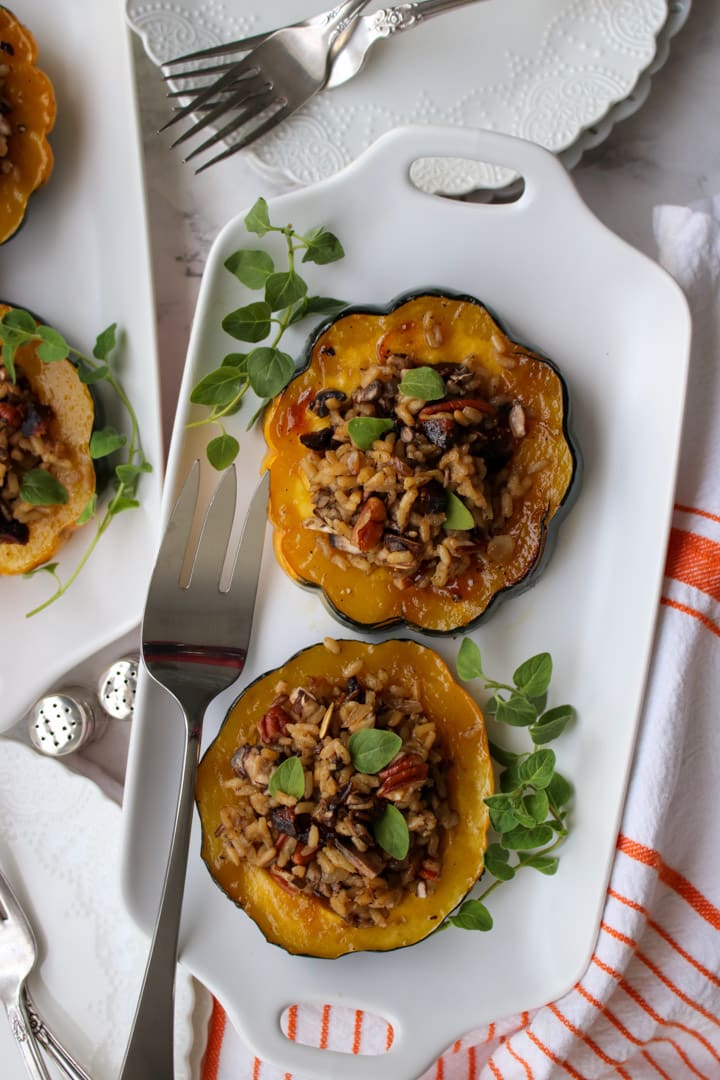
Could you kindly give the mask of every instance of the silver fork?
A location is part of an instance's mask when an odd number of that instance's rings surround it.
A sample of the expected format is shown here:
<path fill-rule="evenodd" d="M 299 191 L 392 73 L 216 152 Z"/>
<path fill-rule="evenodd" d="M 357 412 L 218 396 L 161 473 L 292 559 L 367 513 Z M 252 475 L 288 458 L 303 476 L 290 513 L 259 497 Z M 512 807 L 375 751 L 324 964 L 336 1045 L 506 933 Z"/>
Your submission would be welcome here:
<path fill-rule="evenodd" d="M 225 139 L 243 126 L 248 128 L 237 141 L 197 169 L 198 173 L 244 148 L 291 115 L 325 86 L 337 51 L 342 47 L 360 11 L 368 4 L 370 0 L 346 0 L 326 15 L 321 23 L 284 27 L 272 33 L 243 59 L 235 63 L 216 80 L 186 93 L 192 95 L 192 100 L 176 112 L 161 131 L 197 112 L 203 113 L 171 146 L 176 146 L 207 128 L 225 114 L 231 114 L 231 119 L 187 156 L 188 161 Z"/>
<path fill-rule="evenodd" d="M 195 462 L 167 525 L 149 587 L 142 629 L 142 658 L 150 676 L 174 698 L 185 721 L 185 746 L 173 834 L 148 961 L 120 1080 L 164 1080 L 173 1076 L 173 1000 L 179 926 L 194 805 L 195 781 L 204 714 L 211 701 L 235 682 L 243 670 L 248 649 L 264 540 L 269 479 L 266 473 L 250 503 L 236 559 L 229 546 L 235 510 L 236 475 L 234 466 L 221 479 L 206 517 L 195 555 L 187 554 L 199 488 L 199 462 Z"/>
<path fill-rule="evenodd" d="M 418 27 L 429 19 L 455 9 L 479 2 L 479 0 L 414 0 L 410 2 L 382 8 L 372 13 L 357 18 L 341 49 L 336 50 L 330 73 L 324 89 L 331 89 L 343 84 L 360 72 L 374 46 L 398 33 Z M 250 51 L 266 40 L 272 30 L 234 41 L 203 49 L 165 62 L 162 66 L 168 67 Z M 175 81 L 217 75 L 230 69 L 235 61 L 227 61 L 207 67 L 200 67 L 184 72 L 171 71 L 164 78 Z M 316 24 L 328 15 L 327 11 L 295 25 L 304 26 Z M 167 96 L 182 97 L 187 91 L 180 89 Z"/>
<path fill-rule="evenodd" d="M 41 1071 L 38 1071 L 38 1043 L 51 1055 L 70 1080 L 90 1080 L 89 1076 L 58 1039 L 38 1013 L 25 982 L 37 959 L 37 947 L 33 930 L 8 881 L 0 870 L 0 994 L 10 1017 L 11 1027 L 16 1039 L 20 1041 L 24 1056 L 29 1052 L 31 1061 L 26 1060 L 31 1076 L 44 1078 L 48 1075 L 41 1060 Z M 7 1006 L 11 1000 L 12 1016 Z"/>
<path fill-rule="evenodd" d="M 3 896 L 0 902 L 0 998 L 7 1014 L 12 1032 L 19 1048 L 29 1075 L 35 1080 L 51 1080 L 32 1032 L 29 1018 L 26 1011 L 23 992 L 26 979 L 34 967 L 37 957 L 37 948 L 34 936 L 10 887 L 4 878 L 0 875 Z"/>

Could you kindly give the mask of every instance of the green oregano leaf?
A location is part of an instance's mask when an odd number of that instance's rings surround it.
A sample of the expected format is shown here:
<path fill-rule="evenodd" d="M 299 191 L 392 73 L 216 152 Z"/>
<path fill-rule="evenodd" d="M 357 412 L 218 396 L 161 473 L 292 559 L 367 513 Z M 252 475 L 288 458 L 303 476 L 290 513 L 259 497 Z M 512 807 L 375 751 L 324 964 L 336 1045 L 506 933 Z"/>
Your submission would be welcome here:
<path fill-rule="evenodd" d="M 24 310 L 17 308 L 12 308 L 2 317 L 2 322 L 3 326 L 11 330 L 20 331 L 17 340 L 21 341 L 28 335 L 32 337 L 36 335 L 37 327 L 35 320 L 31 314 Z"/>
<path fill-rule="evenodd" d="M 447 922 L 460 929 L 482 931 L 486 932 L 491 930 L 493 926 L 493 919 L 486 906 L 479 899 L 471 899 L 463 903 L 456 914 L 448 916 Z"/>
<path fill-rule="evenodd" d="M 360 416 L 351 418 L 347 425 L 348 433 L 354 445 L 362 450 L 369 450 L 375 441 L 394 428 L 394 420 L 387 418 L 377 418 Z"/>
<path fill-rule="evenodd" d="M 81 361 L 78 365 L 78 374 L 80 381 L 87 385 L 91 385 L 107 379 L 110 372 L 109 366 L 105 364 L 95 367 L 91 367 L 86 363 Z"/>
<path fill-rule="evenodd" d="M 264 301 L 257 301 L 229 313 L 222 321 L 222 328 L 231 336 L 241 341 L 254 342 L 262 341 L 270 333 L 272 309 L 269 304 Z"/>
<path fill-rule="evenodd" d="M 540 789 L 546 788 L 551 781 L 555 767 L 556 759 L 554 752 L 548 749 L 543 749 L 532 753 L 517 766 L 517 773 L 521 783 Z"/>
<path fill-rule="evenodd" d="M 517 812 L 519 804 L 518 799 L 509 794 L 497 794 L 487 797 L 484 801 L 488 807 L 492 826 L 495 831 L 501 834 L 511 831 L 519 822 Z"/>
<path fill-rule="evenodd" d="M 269 218 L 269 214 L 267 202 L 263 197 L 259 197 L 246 216 L 244 220 L 245 227 L 248 231 L 256 234 L 262 236 L 272 229 Z"/>
<path fill-rule="evenodd" d="M 97 336 L 93 352 L 93 356 L 97 359 L 102 361 L 107 360 L 109 355 L 115 347 L 117 342 L 117 324 L 113 323 L 104 330 Z"/>
<path fill-rule="evenodd" d="M 17 345 L 3 340 L 2 355 L 2 361 L 6 369 L 9 378 L 12 383 L 15 383 L 17 378 L 14 362 L 14 357 L 17 349 Z"/>
<path fill-rule="evenodd" d="M 488 739 L 489 748 L 491 756 L 499 765 L 506 767 L 510 766 L 519 760 L 520 755 L 509 750 Z"/>
<path fill-rule="evenodd" d="M 450 530 L 467 531 L 475 527 L 475 521 L 472 515 L 462 500 L 452 492 L 448 491 L 447 496 L 445 521 L 443 523 L 444 530 Z"/>
<path fill-rule="evenodd" d="M 545 790 L 546 790 L 551 804 L 559 811 L 571 801 L 573 793 L 572 784 L 560 773 L 555 770 Z"/>
<path fill-rule="evenodd" d="M 262 250 L 250 249 L 242 249 L 231 254 L 224 262 L 225 268 L 231 273 L 243 284 L 251 289 L 263 289 L 269 277 L 275 270 L 273 259 L 268 253 Z"/>
<path fill-rule="evenodd" d="M 545 713 L 528 729 L 535 745 L 543 745 L 559 737 L 565 730 L 574 715 L 574 709 L 568 705 L 563 705 L 552 708 Z"/>
<path fill-rule="evenodd" d="M 405 396 L 427 401 L 438 400 L 445 397 L 447 392 L 446 386 L 441 376 L 433 367 L 427 366 L 412 368 L 405 371 L 399 385 L 399 389 Z"/>
<path fill-rule="evenodd" d="M 208 373 L 195 385 L 190 395 L 190 401 L 194 404 L 222 407 L 230 403 L 238 394 L 246 380 L 242 372 L 238 372 L 236 367 L 223 364 L 222 366 Z"/>
<path fill-rule="evenodd" d="M 309 315 L 313 314 L 336 315 L 347 306 L 347 302 L 332 297 L 316 296 L 309 296 L 305 298 L 305 314 Z"/>
<path fill-rule="evenodd" d="M 97 503 L 97 494 L 93 492 L 93 494 L 83 510 L 77 519 L 77 525 L 84 525 L 93 517 L 96 511 Z"/>
<path fill-rule="evenodd" d="M 502 845 L 510 850 L 523 851 L 542 847 L 551 842 L 554 836 L 553 829 L 548 825 L 542 824 L 529 828 L 519 826 L 503 834 L 501 840 Z"/>
<path fill-rule="evenodd" d="M 515 685 L 522 693 L 531 698 L 546 693 L 552 676 L 552 660 L 550 654 L 546 652 L 532 657 L 519 666 L 513 674 L 513 681 Z"/>
<path fill-rule="evenodd" d="M 37 354 L 43 362 L 48 363 L 58 362 L 66 358 L 70 351 L 69 347 L 63 336 L 49 326 L 39 325 L 36 331 L 37 335 L 42 341 L 37 347 Z"/>
<path fill-rule="evenodd" d="M 373 728 L 359 729 L 351 735 L 348 743 L 348 747 L 354 767 L 359 772 L 370 774 L 376 774 L 392 761 L 402 746 L 402 739 L 394 732 L 389 730 Z"/>
<path fill-rule="evenodd" d="M 59 563 L 57 562 L 52 562 L 43 564 L 23 573 L 22 577 L 28 579 L 42 573 L 48 573 L 56 577 L 56 573 Z"/>
<path fill-rule="evenodd" d="M 104 428 L 93 432 L 89 444 L 90 456 L 95 460 L 108 456 L 127 444 L 127 436 L 119 432 L 113 426 L 107 426 Z"/>
<path fill-rule="evenodd" d="M 548 815 L 549 811 L 549 800 L 545 790 L 537 790 L 524 797 L 524 806 L 532 820 L 531 824 L 540 824 L 544 822 Z"/>
<path fill-rule="evenodd" d="M 373 832 L 376 840 L 380 847 L 394 859 L 402 860 L 406 857 L 409 850 L 410 836 L 407 824 L 403 815 L 394 805 L 388 804 L 380 816 L 374 823 Z"/>
<path fill-rule="evenodd" d="M 210 463 L 216 470 L 221 471 L 228 467 L 234 461 L 238 454 L 240 447 L 237 439 L 226 433 L 223 434 L 213 439 L 207 444 L 206 451 L 207 457 Z"/>
<path fill-rule="evenodd" d="M 266 347 L 261 346 L 250 353 L 247 358 L 246 368 L 252 390 L 261 398 L 272 398 L 284 388 L 293 376 L 295 369 L 292 357 L 276 348 Z"/>
<path fill-rule="evenodd" d="M 272 273 L 267 279 L 265 285 L 265 299 L 272 312 L 290 307 L 304 296 L 307 291 L 307 283 L 294 271 Z"/>
<path fill-rule="evenodd" d="M 273 772 L 269 780 L 268 789 L 270 795 L 274 796 L 279 791 L 289 796 L 299 799 L 303 796 L 305 789 L 305 777 L 304 770 L 298 757 L 292 756 L 285 759 Z"/>
<path fill-rule="evenodd" d="M 456 666 L 458 677 L 465 681 L 483 677 L 480 649 L 474 640 L 466 637 L 462 641 L 457 655 Z"/>
<path fill-rule="evenodd" d="M 238 371 L 245 371 L 248 354 L 242 353 L 228 353 L 223 359 L 221 363 L 221 367 L 231 367 Z"/>
<path fill-rule="evenodd" d="M 495 719 L 499 722 L 516 727 L 527 727 L 536 720 L 537 714 L 533 706 L 523 697 L 517 694 L 512 694 L 508 699 L 497 696 L 496 701 Z"/>
<path fill-rule="evenodd" d="M 556 856 L 543 855 L 539 854 L 523 860 L 523 865 L 535 869 L 548 876 L 553 876 L 557 871 L 559 864 L 559 860 Z"/>
<path fill-rule="evenodd" d="M 40 468 L 34 468 L 25 473 L 20 484 L 20 498 L 32 506 L 50 506 L 67 504 L 69 497 L 68 492 L 62 483 L 48 471 Z"/>
<path fill-rule="evenodd" d="M 303 238 L 308 245 L 302 259 L 303 263 L 310 262 L 322 265 L 336 261 L 344 257 L 345 252 L 339 240 L 333 233 L 322 227 L 318 227 L 306 233 Z"/>
<path fill-rule="evenodd" d="M 509 852 L 499 844 L 495 843 L 489 845 L 485 853 L 484 863 L 485 869 L 495 877 L 502 881 L 507 881 L 512 879 L 515 874 L 515 870 L 513 866 L 509 864 Z"/>

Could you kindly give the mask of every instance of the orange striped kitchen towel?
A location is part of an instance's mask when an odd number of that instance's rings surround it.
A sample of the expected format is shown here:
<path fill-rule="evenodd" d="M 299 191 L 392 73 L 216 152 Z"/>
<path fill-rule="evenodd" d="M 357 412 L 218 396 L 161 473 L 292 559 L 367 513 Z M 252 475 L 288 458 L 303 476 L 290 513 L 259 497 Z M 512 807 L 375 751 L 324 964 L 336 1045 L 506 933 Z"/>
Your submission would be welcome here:
<path fill-rule="evenodd" d="M 720 198 L 696 208 L 663 207 L 656 210 L 655 225 L 660 260 L 684 288 L 693 312 L 694 340 L 682 452 L 652 668 L 632 775 L 596 949 L 586 972 L 568 995 L 531 1013 L 502 1019 L 464 1035 L 440 1057 L 421 1080 L 684 1080 L 720 1080 L 720 708 Z M 313 1044 L 357 1052 L 382 1049 L 388 1037 L 387 1027 L 354 1011 L 327 1007 L 289 1011 L 288 1036 Z M 220 1006 L 215 1003 L 202 1080 L 299 1080 L 254 1057 L 231 1029 Z"/>

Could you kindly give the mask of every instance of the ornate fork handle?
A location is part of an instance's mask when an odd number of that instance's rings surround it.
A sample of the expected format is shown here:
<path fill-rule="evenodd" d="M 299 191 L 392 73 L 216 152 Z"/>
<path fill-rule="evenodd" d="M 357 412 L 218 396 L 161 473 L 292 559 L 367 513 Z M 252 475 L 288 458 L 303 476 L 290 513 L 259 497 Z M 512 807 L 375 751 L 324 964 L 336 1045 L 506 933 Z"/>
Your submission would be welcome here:
<path fill-rule="evenodd" d="M 396 32 L 413 28 L 429 18 L 447 11 L 467 5 L 468 0 L 414 0 L 414 2 L 383 8 L 371 15 L 372 29 L 378 36 L 387 37 Z"/>
<path fill-rule="evenodd" d="M 70 1080 L 91 1080 L 91 1078 L 60 1042 L 40 1017 L 26 987 L 23 992 L 23 1002 L 29 1023 L 30 1029 L 36 1040 L 55 1060 L 58 1065 Z"/>

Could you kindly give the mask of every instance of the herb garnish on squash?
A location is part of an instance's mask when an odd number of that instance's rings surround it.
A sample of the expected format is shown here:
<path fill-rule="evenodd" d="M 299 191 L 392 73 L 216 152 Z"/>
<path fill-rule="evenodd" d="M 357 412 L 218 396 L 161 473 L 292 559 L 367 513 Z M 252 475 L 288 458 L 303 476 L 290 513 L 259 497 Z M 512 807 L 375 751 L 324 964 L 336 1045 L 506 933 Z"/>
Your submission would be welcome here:
<path fill-rule="evenodd" d="M 560 521 L 578 488 L 579 456 L 569 431 L 569 401 L 565 381 L 552 362 L 510 338 L 482 302 L 444 290 L 425 290 L 397 298 L 387 308 L 354 307 L 327 321 L 311 336 L 304 366 L 266 410 L 264 428 L 271 481 L 269 512 L 278 562 L 295 581 L 321 590 L 334 614 L 352 626 L 377 630 L 402 622 L 429 633 L 450 633 L 477 623 L 503 596 L 515 595 L 538 578 Z"/>
<path fill-rule="evenodd" d="M 215 883 L 254 920 L 267 939 L 294 954 L 331 958 L 355 951 L 393 949 L 418 942 L 436 930 L 481 876 L 489 815 L 484 800 L 494 789 L 482 710 L 452 676 L 445 662 L 432 650 L 411 641 L 392 640 L 375 645 L 345 640 L 311 646 L 245 688 L 199 765 L 196 794 L 202 827 L 202 856 Z M 400 749 L 391 725 L 404 708 L 419 718 Z M 243 828 L 234 816 L 242 810 L 242 821 L 266 813 L 234 841 L 232 833 Z M 246 844 L 246 835 L 255 846 L 251 860 L 237 856 L 234 844 Z M 389 710 L 382 691 L 372 686 L 387 686 L 398 707 Z M 410 810 L 416 792 L 425 792 L 426 808 Z M 341 892 L 345 885 L 360 894 L 348 907 Z M 423 758 L 422 741 L 433 728 L 435 739 Z M 257 843 L 257 837 L 274 836 L 273 844 Z M 287 700 L 281 686 L 297 689 Z M 394 903 L 386 904 L 387 893 L 395 893 Z M 304 742 L 305 752 L 288 744 Z"/>
<path fill-rule="evenodd" d="M 141 475 L 153 471 L 144 454 L 135 410 L 112 368 L 111 356 L 118 344 L 115 323 L 98 335 L 91 357 L 70 346 L 54 328 L 43 324 L 25 310 L 0 304 L 0 369 L 3 374 L 0 401 L 0 427 L 7 446 L 22 436 L 22 461 L 1 461 L 0 490 L 4 534 L 0 543 L 0 575 L 48 573 L 55 579 L 56 589 L 48 599 L 26 614 L 31 617 L 61 597 L 81 572 L 110 523 L 120 512 L 138 507 L 137 490 Z M 112 468 L 112 493 L 91 541 L 65 582 L 59 575 L 57 562 L 47 562 L 73 530 L 97 516 L 96 472 L 119 450 L 123 458 Z M 108 425 L 100 426 L 100 416 L 95 397 L 95 387 L 102 382 L 110 388 L 129 418 L 129 436 Z"/>

